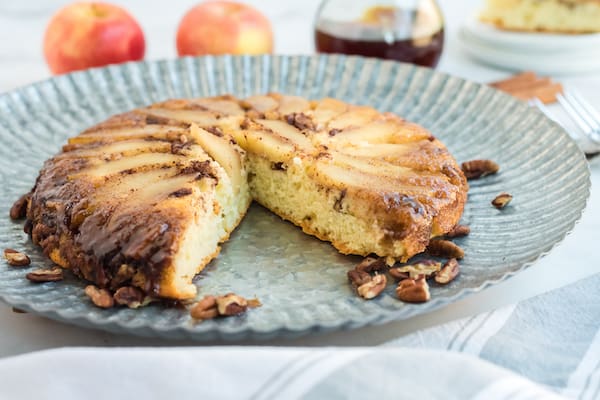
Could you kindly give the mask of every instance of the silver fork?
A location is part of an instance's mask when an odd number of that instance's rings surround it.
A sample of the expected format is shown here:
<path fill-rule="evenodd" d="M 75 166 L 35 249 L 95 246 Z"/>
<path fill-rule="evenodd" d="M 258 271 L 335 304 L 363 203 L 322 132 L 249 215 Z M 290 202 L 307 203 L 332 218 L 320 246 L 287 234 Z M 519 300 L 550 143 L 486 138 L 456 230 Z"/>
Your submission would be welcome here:
<path fill-rule="evenodd" d="M 580 138 L 582 133 L 587 143 L 580 144 L 588 156 L 594 156 L 600 153 L 600 113 L 574 89 L 569 90 L 564 90 L 564 94 L 558 94 L 557 97 L 558 102 L 568 116 L 580 130 L 575 132 L 560 121 L 552 111 L 538 99 L 534 99 L 529 103 L 534 105 L 540 109 L 546 116 L 568 129 L 569 132 L 575 139 Z"/>

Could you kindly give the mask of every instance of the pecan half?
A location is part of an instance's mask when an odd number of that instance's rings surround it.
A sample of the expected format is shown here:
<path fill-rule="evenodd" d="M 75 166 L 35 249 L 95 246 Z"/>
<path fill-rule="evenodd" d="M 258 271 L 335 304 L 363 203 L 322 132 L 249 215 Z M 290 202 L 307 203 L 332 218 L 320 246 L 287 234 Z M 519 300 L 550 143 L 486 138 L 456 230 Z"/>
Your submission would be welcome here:
<path fill-rule="evenodd" d="M 52 282 L 57 281 L 63 280 L 63 269 L 59 267 L 55 267 L 51 269 L 38 269 L 31 272 L 27 273 L 26 278 L 30 281 L 36 283 Z"/>
<path fill-rule="evenodd" d="M 14 307 L 12 307 L 12 312 L 15 313 L 22 314 L 27 313 L 27 311 Z"/>
<path fill-rule="evenodd" d="M 467 161 L 462 163 L 461 168 L 464 174 L 467 179 L 477 179 L 483 177 L 487 175 L 494 174 L 498 172 L 500 168 L 498 164 L 491 160 L 485 159 L 480 159 L 476 160 Z"/>
<path fill-rule="evenodd" d="M 144 298 L 144 293 L 139 289 L 135 287 L 130 286 L 126 286 L 118 289 L 113 296 L 114 301 L 118 304 L 127 306 L 127 307 L 135 309 L 141 306 L 143 302 Z"/>
<path fill-rule="evenodd" d="M 248 308 L 257 308 L 262 306 L 262 304 L 258 298 L 254 298 L 252 299 L 248 299 L 247 302 Z"/>
<path fill-rule="evenodd" d="M 31 261 L 29 257 L 25 254 L 9 248 L 4 250 L 4 256 L 10 266 L 22 267 L 30 265 Z"/>
<path fill-rule="evenodd" d="M 357 288 L 371 281 L 372 279 L 371 275 L 367 272 L 354 269 L 349 271 L 348 271 L 347 275 L 350 282 L 354 288 Z"/>
<path fill-rule="evenodd" d="M 385 275 L 379 274 L 374 276 L 370 281 L 363 284 L 357 288 L 357 292 L 362 298 L 367 299 L 372 299 L 376 297 L 382 293 L 387 283 L 387 279 Z"/>
<path fill-rule="evenodd" d="M 20 219 L 25 218 L 30 196 L 30 193 L 27 193 L 19 198 L 12 206 L 9 214 L 11 219 L 16 220 Z"/>
<path fill-rule="evenodd" d="M 379 258 L 367 257 L 357 265 L 356 264 L 355 271 L 361 271 L 369 273 L 376 272 L 380 272 L 385 269 L 386 263 L 384 258 Z"/>
<path fill-rule="evenodd" d="M 114 303 L 113 297 L 109 291 L 105 289 L 101 289 L 93 285 L 87 285 L 84 290 L 86 295 L 90 298 L 94 305 L 101 308 L 109 308 L 113 307 Z"/>
<path fill-rule="evenodd" d="M 503 208 L 510 203 L 513 198 L 511 194 L 504 192 L 495 197 L 492 201 L 491 204 L 498 209 L 502 209 Z"/>
<path fill-rule="evenodd" d="M 421 260 L 413 263 L 399 267 L 391 268 L 397 271 L 395 272 L 402 273 L 408 273 L 410 278 L 415 279 L 421 275 L 424 275 L 425 277 L 429 277 L 441 269 L 441 262 L 433 260 Z"/>
<path fill-rule="evenodd" d="M 208 295 L 199 301 L 191 308 L 190 313 L 191 317 L 198 320 L 203 320 L 215 318 L 219 315 L 217 308 L 217 304 L 215 296 Z"/>
<path fill-rule="evenodd" d="M 397 281 L 399 281 L 410 278 L 410 276 L 408 272 L 402 272 L 400 271 L 396 268 L 390 268 L 389 271 L 390 276 L 396 280 Z"/>
<path fill-rule="evenodd" d="M 237 295 L 233 293 L 230 293 L 223 296 L 216 297 L 217 308 L 220 315 L 229 316 L 238 315 L 246 311 L 248 307 L 247 300 L 242 297 Z"/>
<path fill-rule="evenodd" d="M 445 234 L 445 237 L 450 238 L 460 237 L 469 235 L 470 233 L 470 227 L 466 225 L 464 225 L 456 224 L 450 231 Z"/>
<path fill-rule="evenodd" d="M 420 303 L 428 301 L 430 297 L 429 287 L 424 277 L 422 277 L 415 280 L 411 278 L 407 279 L 401 281 L 396 289 L 396 293 L 399 299 L 406 302 L 416 303 Z"/>
<path fill-rule="evenodd" d="M 460 267 L 458 262 L 454 257 L 446 262 L 440 271 L 436 274 L 434 279 L 436 283 L 444 285 L 447 284 L 456 278 L 460 271 Z"/>
<path fill-rule="evenodd" d="M 428 245 L 426 251 L 429 255 L 447 258 L 453 258 L 460 259 L 464 258 L 464 250 L 454 243 L 450 241 L 441 239 L 437 239 L 435 240 L 431 240 Z"/>

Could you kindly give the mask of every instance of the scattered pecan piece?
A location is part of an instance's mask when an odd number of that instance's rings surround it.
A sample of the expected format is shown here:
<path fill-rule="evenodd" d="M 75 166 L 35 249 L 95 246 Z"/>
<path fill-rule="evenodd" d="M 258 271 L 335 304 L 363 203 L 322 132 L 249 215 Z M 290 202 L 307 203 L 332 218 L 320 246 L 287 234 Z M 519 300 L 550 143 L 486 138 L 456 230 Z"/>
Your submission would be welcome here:
<path fill-rule="evenodd" d="M 12 266 L 18 267 L 22 267 L 30 265 L 31 261 L 29 257 L 25 254 L 9 248 L 4 250 L 4 256 L 8 264 Z"/>
<path fill-rule="evenodd" d="M 477 179 L 498 172 L 500 168 L 498 164 L 491 160 L 483 159 L 474 160 L 468 161 L 462 163 L 461 167 L 467 179 Z"/>
<path fill-rule="evenodd" d="M 441 239 L 436 239 L 430 241 L 426 251 L 429 255 L 447 258 L 453 258 L 460 259 L 464 258 L 464 250 L 454 243 L 450 241 Z"/>
<path fill-rule="evenodd" d="M 218 312 L 216 298 L 210 295 L 208 295 L 199 301 L 191 308 L 190 313 L 191 317 L 198 320 L 202 320 L 211 319 L 216 317 L 220 314 Z"/>
<path fill-rule="evenodd" d="M 396 281 L 399 281 L 410 278 L 410 276 L 408 272 L 402 272 L 400 271 L 396 268 L 390 268 L 389 273 Z"/>
<path fill-rule="evenodd" d="M 141 306 L 144 300 L 144 293 L 139 289 L 135 287 L 130 286 L 126 286 L 118 289 L 113 296 L 114 301 L 118 304 L 127 306 L 127 307 L 135 309 Z"/>
<path fill-rule="evenodd" d="M 27 311 L 14 307 L 12 307 L 12 312 L 22 314 L 27 313 Z"/>
<path fill-rule="evenodd" d="M 350 282 L 354 288 L 357 288 L 371 281 L 372 279 L 371 275 L 367 272 L 354 269 L 349 271 L 348 271 L 347 275 Z"/>
<path fill-rule="evenodd" d="M 12 206 L 10 210 L 10 218 L 14 220 L 25 218 L 30 196 L 30 193 L 27 193 L 19 198 Z"/>
<path fill-rule="evenodd" d="M 447 284 L 456 278 L 460 271 L 460 267 L 458 262 L 454 257 L 444 264 L 442 268 L 435 276 L 435 282 L 443 285 Z"/>
<path fill-rule="evenodd" d="M 36 283 L 52 282 L 57 281 L 63 280 L 64 277 L 62 268 L 58 267 L 55 267 L 51 269 L 38 269 L 31 272 L 27 273 L 26 278 L 30 281 Z"/>
<path fill-rule="evenodd" d="M 503 208 L 510 203 L 513 197 L 511 194 L 504 192 L 495 197 L 492 201 L 491 204 L 498 209 L 502 209 Z"/>
<path fill-rule="evenodd" d="M 396 289 L 396 293 L 399 299 L 406 302 L 417 303 L 427 302 L 430 298 L 429 287 L 424 277 L 421 277 L 415 280 L 411 278 L 407 279 L 401 281 Z"/>
<path fill-rule="evenodd" d="M 470 227 L 466 225 L 464 225 L 456 224 L 450 231 L 445 234 L 445 237 L 450 238 L 460 237 L 469 235 L 470 233 Z"/>
<path fill-rule="evenodd" d="M 90 298 L 94 305 L 101 308 L 111 308 L 114 304 L 114 300 L 112 294 L 108 290 L 99 288 L 93 285 L 87 285 L 84 290 L 86 295 Z"/>
<path fill-rule="evenodd" d="M 262 304 L 258 298 L 254 298 L 252 299 L 248 299 L 247 302 L 248 308 L 257 308 L 262 306 Z"/>
<path fill-rule="evenodd" d="M 363 284 L 357 288 L 357 292 L 362 298 L 367 299 L 372 299 L 376 297 L 382 293 L 387 283 L 387 279 L 385 275 L 379 274 L 374 276 L 370 281 Z"/>
<path fill-rule="evenodd" d="M 421 275 L 424 275 L 425 277 L 429 277 L 441 269 L 441 262 L 433 260 L 421 260 L 399 267 L 391 268 L 400 273 L 408 273 L 410 278 L 415 279 Z"/>
<path fill-rule="evenodd" d="M 246 299 L 233 293 L 230 293 L 223 296 L 216 297 L 217 308 L 220 315 L 229 316 L 238 315 L 246 311 L 248 307 L 248 304 Z"/>
<path fill-rule="evenodd" d="M 386 263 L 384 258 L 379 258 L 367 257 L 356 266 L 355 269 L 357 271 L 361 271 L 369 273 L 376 272 L 380 272 L 385 269 Z"/>

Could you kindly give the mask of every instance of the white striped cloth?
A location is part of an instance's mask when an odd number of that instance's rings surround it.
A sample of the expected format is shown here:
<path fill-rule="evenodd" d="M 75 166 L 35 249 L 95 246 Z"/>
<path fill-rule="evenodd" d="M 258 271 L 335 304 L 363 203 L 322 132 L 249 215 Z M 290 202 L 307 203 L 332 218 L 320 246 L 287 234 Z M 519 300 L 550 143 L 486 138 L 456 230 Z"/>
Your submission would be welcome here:
<path fill-rule="evenodd" d="M 383 346 L 368 348 L 285 348 L 263 347 L 155 348 L 67 348 L 32 353 L 0 360 L 0 399 L 145 399 L 250 399 L 259 400 L 282 399 L 493 399 L 600 399 L 600 274 L 564 288 L 503 308 L 421 331 L 395 340 Z"/>

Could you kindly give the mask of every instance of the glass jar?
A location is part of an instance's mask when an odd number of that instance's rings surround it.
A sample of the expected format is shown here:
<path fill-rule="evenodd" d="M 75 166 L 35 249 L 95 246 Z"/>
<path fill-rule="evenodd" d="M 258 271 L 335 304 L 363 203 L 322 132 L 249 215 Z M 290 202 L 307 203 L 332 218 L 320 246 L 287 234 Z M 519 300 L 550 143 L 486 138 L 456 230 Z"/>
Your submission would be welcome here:
<path fill-rule="evenodd" d="M 327 53 L 339 53 L 397 60 L 435 68 L 440 58 L 444 44 L 444 22 L 442 14 L 435 0 L 397 0 L 393 1 L 377 0 L 325 0 L 320 4 L 315 23 L 315 45 L 318 52 Z"/>

